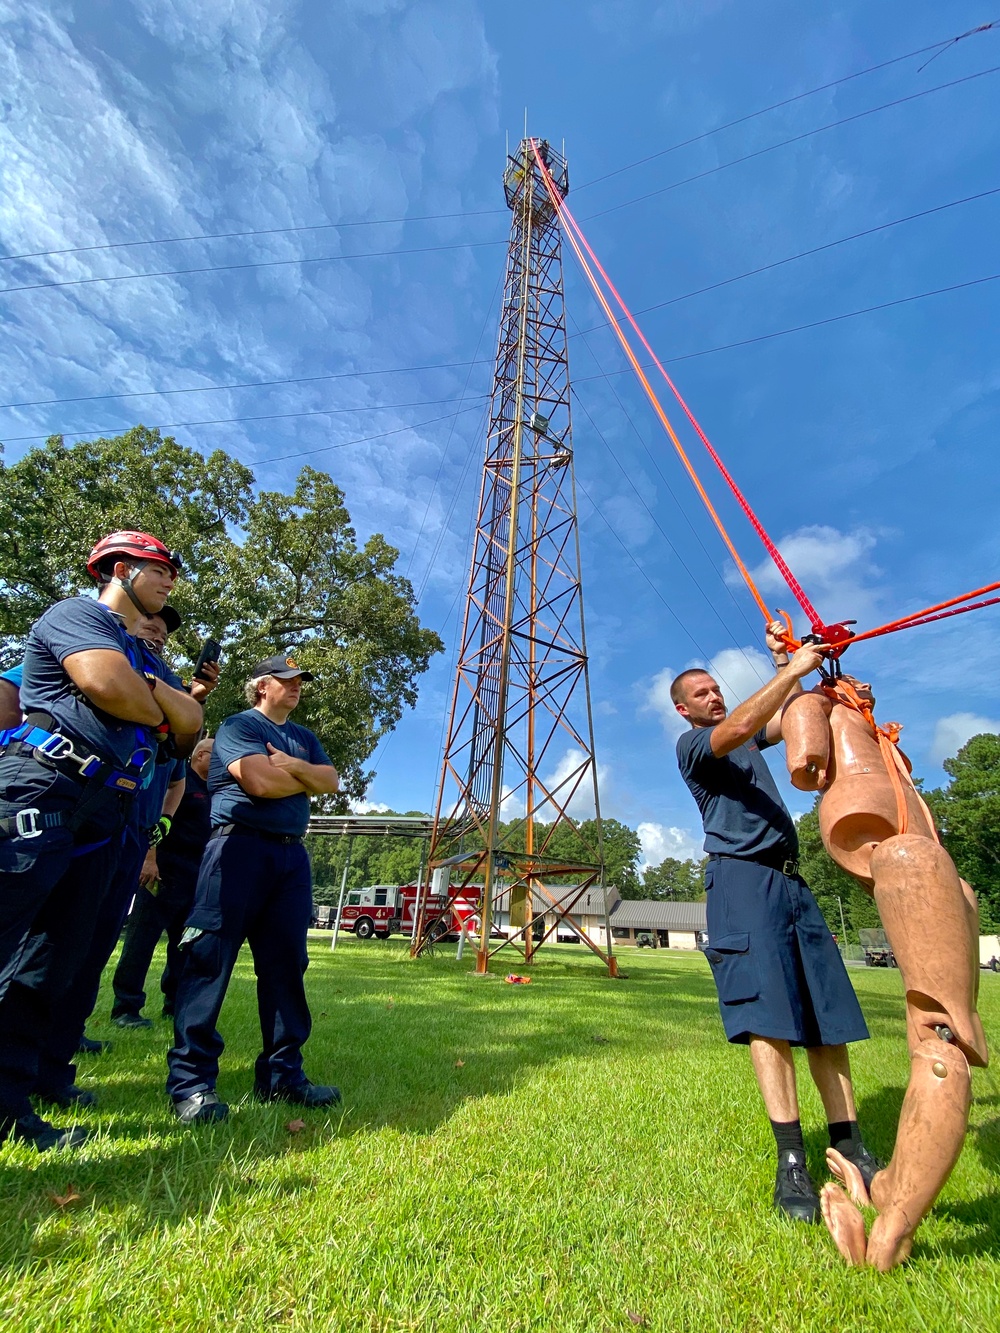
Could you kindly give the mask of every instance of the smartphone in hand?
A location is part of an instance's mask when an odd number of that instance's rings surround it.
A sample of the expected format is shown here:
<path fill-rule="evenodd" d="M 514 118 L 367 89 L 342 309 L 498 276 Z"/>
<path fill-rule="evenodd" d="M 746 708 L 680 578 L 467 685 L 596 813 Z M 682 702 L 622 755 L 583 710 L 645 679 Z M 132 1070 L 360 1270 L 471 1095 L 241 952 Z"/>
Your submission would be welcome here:
<path fill-rule="evenodd" d="M 210 679 L 203 674 L 203 668 L 206 664 L 218 662 L 221 654 L 221 644 L 208 637 L 203 643 L 193 674 L 193 679 L 205 680 Z"/>

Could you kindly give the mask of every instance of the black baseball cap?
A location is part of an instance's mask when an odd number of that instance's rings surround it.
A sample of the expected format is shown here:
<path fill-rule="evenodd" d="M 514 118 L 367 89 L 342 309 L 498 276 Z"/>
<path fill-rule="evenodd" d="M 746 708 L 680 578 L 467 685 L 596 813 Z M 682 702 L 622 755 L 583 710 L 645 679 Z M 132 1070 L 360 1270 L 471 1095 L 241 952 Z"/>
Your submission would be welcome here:
<path fill-rule="evenodd" d="M 182 622 L 181 617 L 176 609 L 167 603 L 160 610 L 151 614 L 157 616 L 162 619 L 166 628 L 168 634 L 174 633 L 180 626 Z"/>
<path fill-rule="evenodd" d="M 267 675 L 280 679 L 290 679 L 296 677 L 301 677 L 303 681 L 311 681 L 315 679 L 312 673 L 298 666 L 292 657 L 278 654 L 258 662 L 251 671 L 251 680 Z"/>

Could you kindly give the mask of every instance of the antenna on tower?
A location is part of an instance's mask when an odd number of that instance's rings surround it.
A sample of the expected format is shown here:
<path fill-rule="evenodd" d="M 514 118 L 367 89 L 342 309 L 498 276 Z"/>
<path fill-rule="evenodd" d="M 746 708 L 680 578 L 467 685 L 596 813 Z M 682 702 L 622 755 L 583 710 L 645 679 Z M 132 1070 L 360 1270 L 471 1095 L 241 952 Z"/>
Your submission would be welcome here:
<path fill-rule="evenodd" d="M 617 975 L 610 928 L 581 584 L 560 226 L 535 155 L 536 149 L 563 195 L 569 189 L 566 161 L 549 144 L 526 137 L 505 164 L 504 187 L 512 221 L 491 408 L 465 613 L 428 861 L 430 884 L 423 884 L 413 954 L 450 928 L 454 898 L 477 901 L 479 934 L 476 971 L 485 974 L 495 953 L 513 947 L 529 965 L 540 942 L 570 931 L 600 958 L 612 976 Z"/>

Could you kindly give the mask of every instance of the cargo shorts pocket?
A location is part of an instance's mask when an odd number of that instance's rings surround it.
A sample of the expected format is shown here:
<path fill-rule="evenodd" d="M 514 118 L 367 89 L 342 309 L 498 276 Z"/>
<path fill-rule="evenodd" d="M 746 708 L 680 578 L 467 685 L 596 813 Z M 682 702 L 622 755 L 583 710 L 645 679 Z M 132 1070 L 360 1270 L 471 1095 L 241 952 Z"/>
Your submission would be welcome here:
<path fill-rule="evenodd" d="M 705 950 L 705 954 L 711 966 L 720 1000 L 724 1004 L 738 1004 L 756 999 L 761 991 L 756 963 L 750 952 L 750 939 L 748 933 L 734 933 L 712 940 Z"/>

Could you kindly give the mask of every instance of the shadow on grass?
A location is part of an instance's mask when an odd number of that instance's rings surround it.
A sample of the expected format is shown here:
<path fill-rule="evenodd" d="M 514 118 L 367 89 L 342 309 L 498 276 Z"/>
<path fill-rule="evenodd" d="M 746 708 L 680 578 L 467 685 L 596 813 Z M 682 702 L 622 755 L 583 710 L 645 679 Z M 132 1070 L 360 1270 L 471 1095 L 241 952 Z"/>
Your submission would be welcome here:
<path fill-rule="evenodd" d="M 307 1162 L 314 1150 L 335 1151 L 337 1142 L 385 1130 L 411 1136 L 431 1135 L 471 1100 L 511 1095 L 538 1070 L 568 1060 L 585 1061 L 585 1079 L 611 1081 L 610 1059 L 723 1044 L 711 977 L 690 963 L 664 959 L 625 967 L 633 980 L 611 981 L 596 960 L 542 956 L 533 968 L 531 987 L 507 986 L 498 976 L 476 978 L 469 959 L 436 958 L 410 961 L 400 947 L 367 948 L 353 944 L 335 955 L 312 948 L 307 986 L 314 1019 L 313 1035 L 305 1050 L 307 1073 L 317 1082 L 338 1082 L 345 1092 L 342 1110 L 304 1112 L 288 1104 L 260 1105 L 249 1098 L 259 1040 L 255 984 L 248 955 L 242 955 L 219 1024 L 227 1043 L 221 1064 L 218 1093 L 233 1106 L 231 1118 L 220 1125 L 184 1127 L 174 1119 L 164 1092 L 165 1053 L 172 1036 L 168 1023 L 126 1034 L 108 1025 L 109 996 L 102 996 L 91 1035 L 113 1037 L 114 1051 L 80 1063 L 80 1081 L 100 1094 L 98 1110 L 80 1113 L 78 1122 L 99 1131 L 81 1152 L 37 1155 L 24 1146 L 0 1149 L 0 1187 L 6 1204 L 0 1224 L 0 1265 L 17 1272 L 35 1263 L 79 1260 L 95 1242 L 94 1212 L 132 1240 L 156 1228 L 177 1226 L 260 1196 L 296 1194 L 318 1183 Z M 285 1126 L 301 1117 L 306 1128 L 292 1135 Z M 69 1113 L 52 1111 L 55 1123 L 69 1123 Z M 82 1197 L 68 1205 L 58 1203 L 73 1193 Z"/>

